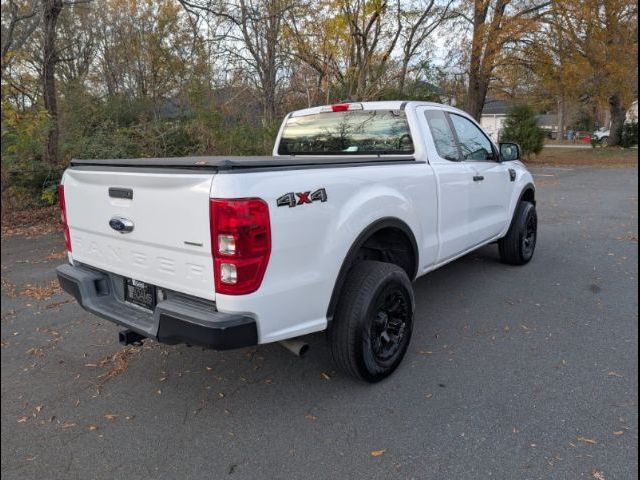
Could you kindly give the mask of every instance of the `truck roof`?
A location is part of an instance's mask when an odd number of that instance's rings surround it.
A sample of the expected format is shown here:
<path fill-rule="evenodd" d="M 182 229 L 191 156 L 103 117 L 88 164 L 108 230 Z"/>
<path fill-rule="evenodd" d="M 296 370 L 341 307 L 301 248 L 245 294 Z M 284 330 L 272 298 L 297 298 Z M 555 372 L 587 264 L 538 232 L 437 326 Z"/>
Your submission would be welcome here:
<path fill-rule="evenodd" d="M 355 102 L 351 101 L 341 103 L 345 104 L 348 103 L 361 104 L 364 110 L 404 110 L 408 107 L 414 108 L 420 106 L 445 107 L 454 110 L 459 110 L 449 105 L 434 102 L 420 101 L 407 101 L 397 100 L 394 101 Z M 288 117 L 295 117 L 319 114 L 327 111 L 333 105 L 324 105 L 298 110 L 290 113 Z"/>

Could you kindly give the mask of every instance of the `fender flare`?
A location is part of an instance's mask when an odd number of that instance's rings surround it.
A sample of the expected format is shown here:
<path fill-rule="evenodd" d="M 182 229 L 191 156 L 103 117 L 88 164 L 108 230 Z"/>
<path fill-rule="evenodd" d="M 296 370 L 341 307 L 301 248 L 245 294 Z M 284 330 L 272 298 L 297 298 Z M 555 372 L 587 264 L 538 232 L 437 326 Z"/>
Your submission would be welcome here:
<path fill-rule="evenodd" d="M 523 198 L 528 191 L 532 191 L 534 195 L 534 199 L 532 203 L 536 205 L 535 195 L 536 191 L 535 186 L 531 183 L 527 183 L 523 188 L 521 192 L 515 205 L 511 220 L 508 228 L 506 232 L 508 233 L 510 231 L 514 221 L 515 221 L 515 215 L 517 211 L 518 206 L 522 201 Z"/>
<path fill-rule="evenodd" d="M 412 282 L 415 278 L 418 271 L 419 253 L 417 244 L 414 233 L 408 225 L 403 221 L 394 217 L 385 217 L 374 222 L 362 231 L 356 238 L 349 249 L 346 256 L 343 261 L 336 280 L 332 293 L 327 312 L 327 318 L 328 322 L 332 322 L 342 288 L 349 272 L 360 249 L 369 238 L 378 231 L 390 227 L 397 228 L 405 234 L 411 243 L 412 252 L 414 257 L 414 266 L 413 271 L 409 276 Z"/>
<path fill-rule="evenodd" d="M 533 183 L 527 183 L 523 188 L 519 196 L 518 201 L 515 206 L 521 202 L 524 196 L 528 191 L 532 191 L 534 195 L 534 199 L 535 197 L 536 189 Z M 536 201 L 531 202 L 535 205 L 536 205 Z"/>

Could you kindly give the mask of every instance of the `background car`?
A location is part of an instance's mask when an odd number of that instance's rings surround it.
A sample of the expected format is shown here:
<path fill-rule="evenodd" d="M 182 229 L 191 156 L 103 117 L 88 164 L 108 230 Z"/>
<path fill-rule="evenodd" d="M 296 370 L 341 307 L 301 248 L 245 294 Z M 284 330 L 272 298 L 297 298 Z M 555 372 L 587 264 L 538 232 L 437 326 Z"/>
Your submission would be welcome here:
<path fill-rule="evenodd" d="M 578 131 L 575 138 L 576 142 L 583 143 L 587 143 L 587 144 L 591 142 L 591 133 L 586 131 Z"/>
<path fill-rule="evenodd" d="M 610 134 L 610 129 L 606 127 L 602 127 L 596 131 L 592 134 L 593 136 L 600 144 L 604 146 L 608 145 L 608 142 Z"/>

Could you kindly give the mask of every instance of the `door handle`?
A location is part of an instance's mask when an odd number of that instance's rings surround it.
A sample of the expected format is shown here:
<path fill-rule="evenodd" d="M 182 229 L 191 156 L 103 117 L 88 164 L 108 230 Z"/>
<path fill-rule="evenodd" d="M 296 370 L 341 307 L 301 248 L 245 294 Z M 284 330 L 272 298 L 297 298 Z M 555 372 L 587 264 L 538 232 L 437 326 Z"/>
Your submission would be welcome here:
<path fill-rule="evenodd" d="M 473 177 L 473 181 L 476 182 L 482 181 L 484 180 L 484 176 L 477 175 Z"/>

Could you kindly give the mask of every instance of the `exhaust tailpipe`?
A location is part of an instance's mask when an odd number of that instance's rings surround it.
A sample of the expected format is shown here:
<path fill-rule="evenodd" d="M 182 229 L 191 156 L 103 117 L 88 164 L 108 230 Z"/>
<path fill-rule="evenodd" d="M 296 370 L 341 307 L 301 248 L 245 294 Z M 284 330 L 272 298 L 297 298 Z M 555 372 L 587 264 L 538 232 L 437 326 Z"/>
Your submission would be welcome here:
<path fill-rule="evenodd" d="M 143 340 L 147 339 L 146 337 L 132 330 L 129 329 L 122 331 L 118 334 L 119 339 L 119 343 L 125 346 L 132 345 L 142 345 Z"/>
<path fill-rule="evenodd" d="M 290 340 L 283 340 L 278 343 L 289 351 L 295 355 L 299 357 L 304 357 L 309 350 L 309 346 L 306 342 L 299 340 L 292 339 Z"/>

